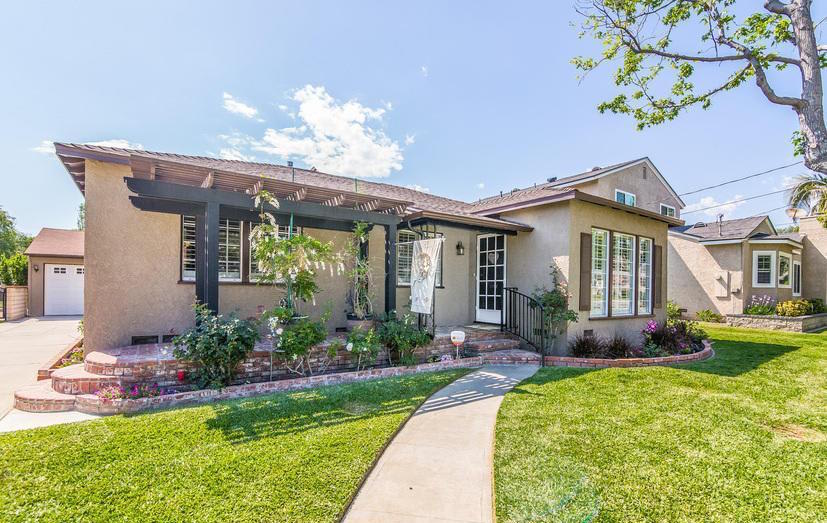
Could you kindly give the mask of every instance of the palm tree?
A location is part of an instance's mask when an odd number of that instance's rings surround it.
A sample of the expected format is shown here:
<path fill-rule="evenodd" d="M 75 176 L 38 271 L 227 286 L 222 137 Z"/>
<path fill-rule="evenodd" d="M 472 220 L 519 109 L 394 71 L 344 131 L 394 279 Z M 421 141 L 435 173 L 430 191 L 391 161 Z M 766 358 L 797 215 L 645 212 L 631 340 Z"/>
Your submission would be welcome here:
<path fill-rule="evenodd" d="M 813 172 L 808 174 L 799 176 L 796 181 L 795 185 L 791 187 L 789 194 L 789 204 L 792 209 L 802 209 L 812 216 L 816 215 L 820 216 L 819 221 L 826 226 L 825 220 L 827 213 L 827 175 L 821 173 Z"/>

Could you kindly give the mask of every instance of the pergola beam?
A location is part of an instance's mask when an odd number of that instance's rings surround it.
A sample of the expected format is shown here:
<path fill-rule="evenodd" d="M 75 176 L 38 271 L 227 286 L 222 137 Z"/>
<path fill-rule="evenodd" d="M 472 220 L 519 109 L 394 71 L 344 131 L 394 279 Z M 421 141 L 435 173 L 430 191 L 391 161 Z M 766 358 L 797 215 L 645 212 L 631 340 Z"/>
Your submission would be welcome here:
<path fill-rule="evenodd" d="M 340 194 L 321 203 L 323 204 L 321 205 L 333 207 L 340 206 L 345 200 L 345 195 Z"/>
<path fill-rule="evenodd" d="M 214 171 L 209 171 L 201 184 L 201 188 L 212 188 L 214 185 L 215 180 L 213 179 L 215 178 Z"/>

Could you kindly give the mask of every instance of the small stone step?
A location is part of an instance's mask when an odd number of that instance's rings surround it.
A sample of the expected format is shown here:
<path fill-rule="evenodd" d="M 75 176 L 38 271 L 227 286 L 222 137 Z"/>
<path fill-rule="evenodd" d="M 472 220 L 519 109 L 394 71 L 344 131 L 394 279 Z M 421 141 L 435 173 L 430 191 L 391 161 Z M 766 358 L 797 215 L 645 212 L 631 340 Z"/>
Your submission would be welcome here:
<path fill-rule="evenodd" d="M 53 372 L 51 378 L 52 387 L 56 392 L 75 395 L 80 394 L 94 394 L 97 390 L 110 385 L 121 385 L 121 378 L 114 376 L 106 376 L 92 373 L 86 370 L 83 364 L 77 364 L 57 369 Z"/>
<path fill-rule="evenodd" d="M 15 402 L 14 405 L 16 409 L 28 412 L 59 412 L 70 411 L 74 409 L 75 401 L 75 396 L 60 393 L 52 389 L 51 382 L 47 381 L 43 381 L 37 384 L 25 387 L 16 391 L 14 395 Z"/>
<path fill-rule="evenodd" d="M 539 353 L 518 349 L 507 349 L 503 350 L 499 350 L 482 354 L 484 364 L 527 364 L 540 365 L 541 362 Z"/>
<path fill-rule="evenodd" d="M 473 348 L 481 352 L 490 352 L 502 350 L 519 349 L 521 343 L 517 340 L 511 339 L 501 339 L 495 339 L 477 340 L 469 342 L 466 344 L 469 348 Z"/>

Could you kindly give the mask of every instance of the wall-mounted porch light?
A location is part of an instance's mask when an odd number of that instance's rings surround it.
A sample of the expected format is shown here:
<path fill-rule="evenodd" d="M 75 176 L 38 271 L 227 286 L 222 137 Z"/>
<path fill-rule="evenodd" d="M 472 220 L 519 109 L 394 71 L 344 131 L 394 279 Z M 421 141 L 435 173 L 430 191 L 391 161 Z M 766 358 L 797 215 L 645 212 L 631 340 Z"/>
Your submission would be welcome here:
<path fill-rule="evenodd" d="M 465 248 L 461 240 L 456 245 L 456 251 L 457 255 L 464 255 Z"/>
<path fill-rule="evenodd" d="M 36 272 L 40 271 L 39 270 L 39 266 L 38 264 L 34 264 L 33 266 L 33 270 Z"/>

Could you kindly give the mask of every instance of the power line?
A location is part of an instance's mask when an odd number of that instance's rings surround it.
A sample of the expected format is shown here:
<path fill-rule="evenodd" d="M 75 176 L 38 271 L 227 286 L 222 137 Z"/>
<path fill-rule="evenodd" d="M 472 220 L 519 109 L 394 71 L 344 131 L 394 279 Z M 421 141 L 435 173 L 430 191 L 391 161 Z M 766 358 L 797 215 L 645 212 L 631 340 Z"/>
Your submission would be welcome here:
<path fill-rule="evenodd" d="M 789 189 L 781 189 L 781 190 L 753 196 L 745 198 L 742 198 L 727 202 L 693 210 L 689 211 L 682 211 L 681 214 L 684 215 L 726 206 L 756 199 L 768 196 L 782 193 L 787 191 Z"/>
<path fill-rule="evenodd" d="M 710 186 L 701 188 L 687 192 L 679 194 L 679 196 L 685 196 L 724 186 L 730 184 L 767 174 L 791 167 L 803 163 L 803 160 L 790 164 L 774 168 L 761 172 L 734 179 Z"/>

